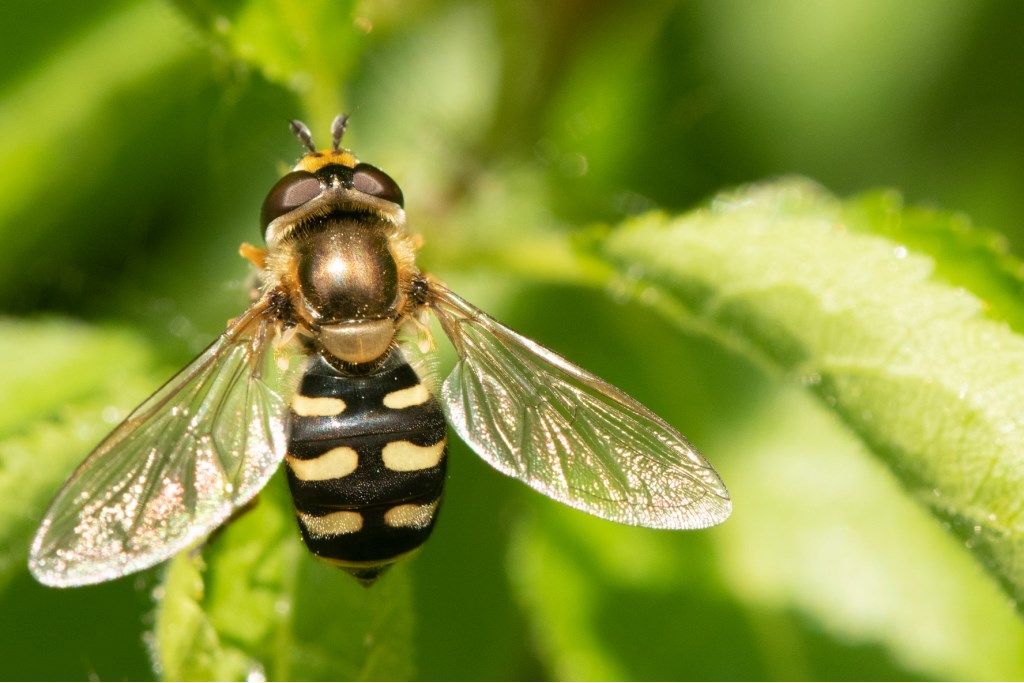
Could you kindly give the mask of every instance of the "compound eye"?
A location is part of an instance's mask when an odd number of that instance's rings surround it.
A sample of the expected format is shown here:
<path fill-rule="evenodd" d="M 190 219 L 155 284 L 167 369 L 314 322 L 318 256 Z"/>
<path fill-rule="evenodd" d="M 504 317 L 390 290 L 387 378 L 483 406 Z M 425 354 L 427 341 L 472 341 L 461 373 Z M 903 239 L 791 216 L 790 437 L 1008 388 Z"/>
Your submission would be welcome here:
<path fill-rule="evenodd" d="M 394 180 L 380 169 L 368 164 L 360 163 L 354 169 L 352 180 L 352 187 L 359 191 L 394 203 L 400 206 L 404 206 L 404 199 L 402 191 Z"/>
<path fill-rule="evenodd" d="M 262 205 L 261 216 L 262 227 L 265 231 L 269 223 L 278 217 L 308 202 L 321 194 L 323 187 L 319 179 L 314 175 L 308 172 L 299 170 L 291 172 L 282 177 L 270 190 Z"/>

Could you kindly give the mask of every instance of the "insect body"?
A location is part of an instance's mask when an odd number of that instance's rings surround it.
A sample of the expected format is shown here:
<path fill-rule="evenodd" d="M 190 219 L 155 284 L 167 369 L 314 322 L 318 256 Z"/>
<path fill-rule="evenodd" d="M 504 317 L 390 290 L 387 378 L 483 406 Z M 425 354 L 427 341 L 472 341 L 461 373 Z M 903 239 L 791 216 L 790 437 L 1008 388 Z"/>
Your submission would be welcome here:
<path fill-rule="evenodd" d="M 139 407 L 101 443 L 68 480 L 51 505 L 32 544 L 28 566 L 36 578 L 47 585 L 70 586 L 101 582 L 152 566 L 201 540 L 259 492 L 284 460 L 302 537 L 312 552 L 369 583 L 396 560 L 416 549 L 431 533 L 441 500 L 446 467 L 446 421 L 475 452 L 497 469 L 564 503 L 612 521 L 656 528 L 700 528 L 722 522 L 732 510 L 727 491 L 715 471 L 677 431 L 629 396 L 504 326 L 416 268 L 416 240 L 407 232 L 402 193 L 393 179 L 340 148 L 346 118 L 337 117 L 330 150 L 317 151 L 304 124 L 292 123 L 309 152 L 270 191 L 261 210 L 266 249 L 243 245 L 242 253 L 260 269 L 261 283 L 250 307 L 203 353 Z M 432 311 L 460 357 L 436 398 L 405 359 L 401 330 L 422 328 L 421 315 Z"/>
<path fill-rule="evenodd" d="M 340 565 L 363 580 L 371 580 L 392 562 L 418 547 L 431 532 L 442 494 L 446 465 L 446 424 L 440 406 L 397 349 L 392 350 L 378 369 L 356 376 L 341 373 L 322 356 L 315 357 L 292 404 L 291 434 L 286 458 L 290 486 L 304 540 L 315 555 Z"/>

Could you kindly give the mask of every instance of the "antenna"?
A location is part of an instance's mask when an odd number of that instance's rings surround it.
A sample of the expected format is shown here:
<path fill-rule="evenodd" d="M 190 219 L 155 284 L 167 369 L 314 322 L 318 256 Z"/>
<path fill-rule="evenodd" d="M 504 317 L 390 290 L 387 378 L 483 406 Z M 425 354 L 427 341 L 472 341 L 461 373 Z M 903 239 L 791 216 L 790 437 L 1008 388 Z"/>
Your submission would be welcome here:
<path fill-rule="evenodd" d="M 310 130 L 304 123 L 298 120 L 290 120 L 290 127 L 294 133 L 308 150 L 311 153 L 316 154 L 317 152 Z"/>
<path fill-rule="evenodd" d="M 336 153 L 340 151 L 340 144 L 347 127 L 348 115 L 343 113 L 336 116 L 331 125 L 332 143 L 332 151 Z"/>

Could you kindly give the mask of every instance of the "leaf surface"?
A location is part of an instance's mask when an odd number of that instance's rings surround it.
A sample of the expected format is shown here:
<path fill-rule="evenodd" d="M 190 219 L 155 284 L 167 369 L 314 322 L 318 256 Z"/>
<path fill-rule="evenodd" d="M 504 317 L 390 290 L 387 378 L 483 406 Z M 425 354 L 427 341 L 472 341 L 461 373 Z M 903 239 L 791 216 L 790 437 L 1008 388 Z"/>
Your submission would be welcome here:
<path fill-rule="evenodd" d="M 256 506 L 225 527 L 202 552 L 182 553 L 171 562 L 160 597 L 154 640 L 155 665 L 165 680 L 249 680 L 258 676 L 270 680 L 397 680 L 411 678 L 414 649 L 411 591 L 405 567 L 391 569 L 369 590 L 342 571 L 314 560 L 301 542 L 283 477 L 276 477 L 264 490 Z"/>
<path fill-rule="evenodd" d="M 363 49 L 366 26 L 361 29 L 355 13 L 355 3 L 350 0 L 311 0 L 299 3 L 282 0 L 247 0 L 240 2 L 215 4 L 191 0 L 177 0 L 176 5 L 196 25 L 229 57 L 256 70 L 269 81 L 288 88 L 300 96 L 313 120 L 307 121 L 315 132 L 328 125 L 335 115 L 343 110 L 344 101 L 342 87 Z M 326 146 L 327 140 L 317 138 L 321 147 Z"/>
<path fill-rule="evenodd" d="M 127 415 L 133 402 L 143 399 L 154 376 L 148 371 L 151 361 L 147 347 L 134 337 L 119 331 L 95 329 L 78 323 L 57 320 L 22 322 L 0 320 L 0 590 L 18 573 L 27 571 L 27 552 L 30 539 L 58 488 L 102 437 Z"/>
<path fill-rule="evenodd" d="M 968 283 L 984 295 L 1007 287 L 1006 253 L 985 255 L 993 264 L 1002 259 L 1003 270 L 977 269 L 968 278 L 953 263 L 944 268 L 940 249 L 922 253 L 892 238 L 878 212 L 846 211 L 843 204 L 807 181 L 791 180 L 748 188 L 719 196 L 706 208 L 674 219 L 658 213 L 642 216 L 611 233 L 601 247 L 602 256 L 616 263 L 639 297 L 680 320 L 696 320 L 724 342 L 745 350 L 779 376 L 805 385 L 887 463 L 913 496 L 930 508 L 985 563 L 1018 605 L 1024 597 L 1024 504 L 1019 494 L 1024 478 L 1024 342 L 1005 321 L 1019 315 L 1013 299 L 1002 295 L 996 309 L 965 288 Z M 934 221 L 907 228 L 915 236 L 932 229 L 931 240 L 955 240 L 949 221 L 936 212 Z"/>

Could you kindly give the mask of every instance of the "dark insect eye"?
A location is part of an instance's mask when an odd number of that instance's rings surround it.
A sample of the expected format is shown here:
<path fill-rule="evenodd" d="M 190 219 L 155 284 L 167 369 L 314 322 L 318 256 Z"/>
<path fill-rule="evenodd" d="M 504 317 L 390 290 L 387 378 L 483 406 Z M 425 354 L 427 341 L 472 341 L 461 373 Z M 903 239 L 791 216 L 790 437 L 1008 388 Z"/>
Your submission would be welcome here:
<path fill-rule="evenodd" d="M 262 205 L 261 216 L 262 226 L 265 230 L 268 224 L 276 218 L 302 205 L 320 195 L 323 189 L 320 180 L 311 173 L 304 171 L 293 171 L 282 177 L 270 190 Z"/>
<path fill-rule="evenodd" d="M 400 206 L 404 205 L 403 193 L 395 181 L 382 171 L 369 164 L 361 163 L 354 168 L 352 180 L 353 188 L 359 191 L 394 203 Z"/>

